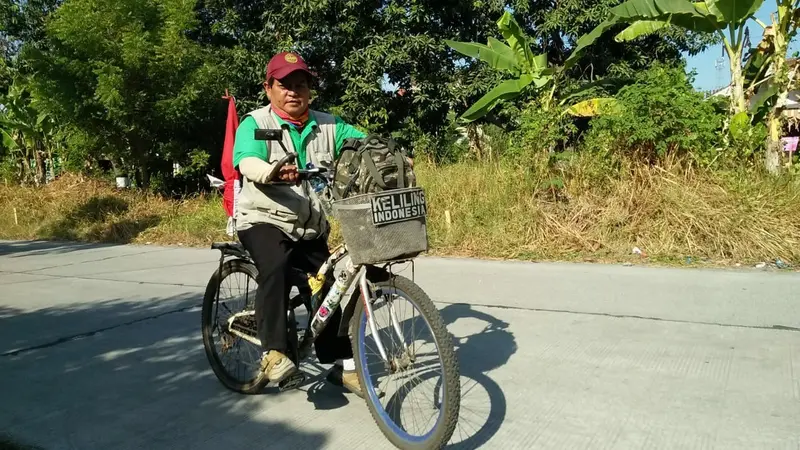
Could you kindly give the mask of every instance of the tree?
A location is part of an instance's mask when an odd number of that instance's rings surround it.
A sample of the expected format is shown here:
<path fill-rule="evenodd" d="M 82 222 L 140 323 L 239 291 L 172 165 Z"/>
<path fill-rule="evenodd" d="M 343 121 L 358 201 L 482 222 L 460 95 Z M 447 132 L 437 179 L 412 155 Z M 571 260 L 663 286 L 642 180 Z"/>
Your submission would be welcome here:
<path fill-rule="evenodd" d="M 278 50 L 298 50 L 318 75 L 314 108 L 332 111 L 370 130 L 391 133 L 405 144 L 423 134 L 428 137 L 447 134 L 449 111 L 463 112 L 501 80 L 502 75 L 451 50 L 444 40 L 484 41 L 494 34 L 496 19 L 511 7 L 522 31 L 537 30 L 529 44 L 534 51 L 563 62 L 578 30 L 596 25 L 615 0 L 567 0 L 555 4 L 517 0 L 474 1 L 470 0 L 326 0 L 314 1 L 240 0 L 155 1 L 66 0 L 53 14 L 52 8 L 62 0 L 0 0 L 15 5 L 15 17 L 30 14 L 23 31 L 13 31 L 16 63 L 33 80 L 32 93 L 44 111 L 56 118 L 62 135 L 66 130 L 71 152 L 78 145 L 90 155 L 110 157 L 123 170 L 134 170 L 146 185 L 152 171 L 169 171 L 173 160 L 186 164 L 204 151 L 214 160 L 221 146 L 224 106 L 218 97 L 228 88 L 244 111 L 266 103 L 261 85 L 267 59 Z M 695 38 L 676 35 L 666 40 L 651 39 L 645 44 L 610 43 L 608 52 L 597 52 L 578 63 L 570 76 L 578 78 L 603 71 L 598 63 L 635 70 L 651 60 L 679 61 L 680 49 L 694 45 Z M 515 123 L 501 120 L 496 111 L 486 118 L 509 128 Z"/>
<path fill-rule="evenodd" d="M 298 50 L 318 76 L 314 106 L 321 109 L 330 109 L 369 129 L 385 132 L 393 132 L 415 126 L 425 132 L 437 132 L 446 122 L 447 113 L 453 105 L 461 106 L 469 93 L 451 86 L 468 67 L 460 67 L 456 58 L 443 42 L 445 38 L 470 38 L 487 36 L 494 18 L 501 13 L 506 2 L 477 2 L 462 0 L 408 0 L 392 1 L 360 0 L 331 0 L 315 2 L 283 2 L 266 0 L 257 2 L 238 0 L 227 2 L 204 0 L 197 8 L 204 25 L 196 35 L 201 42 L 216 42 L 232 50 L 237 60 L 229 65 L 237 75 L 238 86 L 231 86 L 240 98 L 247 99 L 246 107 L 255 106 L 250 101 L 258 98 L 266 60 L 272 53 L 283 50 Z"/>
<path fill-rule="evenodd" d="M 171 170 L 171 161 L 187 159 L 192 144 L 201 145 L 196 136 L 208 134 L 209 124 L 216 123 L 213 98 L 218 97 L 224 86 L 224 74 L 213 51 L 189 39 L 185 33 L 197 25 L 192 4 L 179 0 L 67 0 L 55 13 L 47 28 L 48 44 L 46 48 L 23 47 L 23 55 L 34 73 L 34 94 L 46 110 L 87 135 L 93 136 L 100 146 L 93 151 L 106 154 L 125 170 L 135 170 L 143 186 L 148 186 L 152 170 Z"/>
<path fill-rule="evenodd" d="M 619 42 L 606 35 L 600 36 L 591 53 L 583 53 L 570 72 L 572 77 L 594 79 L 606 76 L 631 77 L 650 66 L 652 62 L 676 65 L 681 63 L 683 52 L 692 55 L 702 52 L 709 44 L 716 42 L 716 37 L 675 29 L 669 29 L 638 40 L 635 45 L 625 42 Z M 546 52 L 551 63 L 556 66 L 564 65 L 580 37 L 588 33 L 608 17 L 610 9 L 619 5 L 622 0 L 562 0 L 551 3 L 520 1 L 514 8 L 515 19 L 522 24 L 524 31 L 540 43 L 542 51 Z"/>
<path fill-rule="evenodd" d="M 44 25 L 47 17 L 61 4 L 62 0 L 0 0 L 0 52 L 7 61 L 17 54 L 22 44 L 30 46 L 41 46 L 46 37 Z"/>
<path fill-rule="evenodd" d="M 686 0 L 630 0 L 610 9 L 610 15 L 607 19 L 578 41 L 578 46 L 567 60 L 567 64 L 574 63 L 583 56 L 585 49 L 591 45 L 607 31 L 621 24 L 629 24 L 626 28 L 616 35 L 616 41 L 630 41 L 669 27 L 678 27 L 688 31 L 715 34 L 722 42 L 729 59 L 732 91 L 731 100 L 731 112 L 735 114 L 747 110 L 742 65 L 746 23 L 760 7 L 764 0 L 712 0 L 697 2 Z"/>
<path fill-rule="evenodd" d="M 7 93 L 12 81 L 11 73 L 20 67 L 18 55 L 20 48 L 24 44 L 30 47 L 41 48 L 46 39 L 44 23 L 49 14 L 58 7 L 62 0 L 0 0 L 0 94 Z"/>
<path fill-rule="evenodd" d="M 527 91 L 540 92 L 546 85 L 553 84 L 546 94 L 540 95 L 539 102 L 543 110 L 548 111 L 553 105 L 557 84 L 564 79 L 565 73 L 571 66 L 567 65 L 554 67 L 549 66 L 546 54 L 533 55 L 531 38 L 525 34 L 509 12 L 505 12 L 497 24 L 508 45 L 490 36 L 487 45 L 446 40 L 448 45 L 466 56 L 478 59 L 488 64 L 492 69 L 510 74 L 513 78 L 503 81 L 472 105 L 460 118 L 463 122 L 472 122 L 484 116 L 501 102 L 515 99 Z M 587 99 L 565 109 L 562 114 L 569 114 L 580 117 L 589 117 L 598 115 L 616 108 L 615 99 L 602 97 Z M 569 100 L 598 87 L 618 89 L 631 80 L 607 78 L 584 84 L 577 89 L 573 90 L 560 102 L 560 107 Z"/>
<path fill-rule="evenodd" d="M 535 53 L 546 53 L 555 65 L 563 62 L 569 53 L 569 43 L 586 28 L 595 26 L 619 0 L 570 0 L 555 3 L 509 0 L 477 2 L 470 0 L 338 0 L 283 2 L 275 0 L 202 0 L 196 8 L 203 24 L 195 33 L 197 40 L 231 49 L 232 60 L 225 65 L 236 75 L 237 85 L 231 87 L 248 108 L 257 104 L 265 60 L 274 51 L 291 49 L 300 51 L 319 76 L 315 107 L 331 109 L 364 126 L 377 131 L 408 134 L 411 129 L 435 135 L 447 127 L 447 111 L 464 112 L 502 79 L 499 73 L 454 51 L 445 44 L 445 40 L 483 42 L 496 33 L 496 22 L 506 9 L 513 9 L 513 16 L 524 32 L 533 37 L 530 43 Z M 682 50 L 698 51 L 704 46 L 696 37 L 675 34 L 668 39 L 654 38 L 636 45 L 610 42 L 600 56 L 588 55 L 572 76 L 581 77 L 594 71 L 597 76 L 616 64 L 631 73 L 654 61 L 680 62 Z M 494 114 L 485 120 L 497 119 Z"/>

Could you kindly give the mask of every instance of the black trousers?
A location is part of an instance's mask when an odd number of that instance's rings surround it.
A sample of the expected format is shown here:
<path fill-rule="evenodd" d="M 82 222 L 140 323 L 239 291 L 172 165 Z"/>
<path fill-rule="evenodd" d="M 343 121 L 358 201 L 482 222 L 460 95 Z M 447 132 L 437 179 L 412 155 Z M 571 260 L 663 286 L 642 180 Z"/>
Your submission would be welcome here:
<path fill-rule="evenodd" d="M 313 240 L 304 240 L 294 241 L 275 226 L 268 224 L 258 224 L 246 230 L 238 232 L 239 239 L 253 259 L 258 271 L 257 281 L 258 285 L 255 301 L 255 311 L 259 337 L 265 351 L 274 350 L 287 354 L 287 314 L 291 287 L 289 278 L 292 267 L 315 274 L 330 255 L 326 236 Z M 329 364 L 338 359 L 348 359 L 353 357 L 349 336 L 339 336 L 338 332 L 342 314 L 340 307 L 329 320 L 325 329 L 315 342 L 316 355 L 320 363 Z"/>

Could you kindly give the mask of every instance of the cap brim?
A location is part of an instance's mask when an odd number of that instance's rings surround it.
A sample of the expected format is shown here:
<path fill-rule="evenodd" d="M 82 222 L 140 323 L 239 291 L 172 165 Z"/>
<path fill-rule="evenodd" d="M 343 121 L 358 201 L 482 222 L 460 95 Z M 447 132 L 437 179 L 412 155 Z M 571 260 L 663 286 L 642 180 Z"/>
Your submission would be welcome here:
<path fill-rule="evenodd" d="M 277 79 L 282 79 L 294 72 L 299 71 L 306 73 L 313 78 L 316 75 L 309 70 L 304 68 L 300 68 L 288 66 L 287 67 L 283 67 L 275 71 L 272 76 Z"/>

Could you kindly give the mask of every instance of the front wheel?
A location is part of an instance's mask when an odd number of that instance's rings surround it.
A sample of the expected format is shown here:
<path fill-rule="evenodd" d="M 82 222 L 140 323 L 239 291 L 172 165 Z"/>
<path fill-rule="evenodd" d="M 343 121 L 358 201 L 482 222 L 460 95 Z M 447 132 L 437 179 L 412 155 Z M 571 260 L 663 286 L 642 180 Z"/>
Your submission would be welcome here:
<path fill-rule="evenodd" d="M 402 449 L 422 450 L 443 448 L 450 439 L 457 424 L 460 404 L 460 382 L 458 365 L 451 336 L 447 330 L 439 312 L 425 292 L 413 282 L 404 277 L 392 276 L 386 280 L 372 283 L 373 294 L 372 311 L 374 327 L 369 323 L 367 310 L 361 298 L 356 306 L 350 329 L 356 368 L 368 407 L 378 426 L 391 443 Z"/>

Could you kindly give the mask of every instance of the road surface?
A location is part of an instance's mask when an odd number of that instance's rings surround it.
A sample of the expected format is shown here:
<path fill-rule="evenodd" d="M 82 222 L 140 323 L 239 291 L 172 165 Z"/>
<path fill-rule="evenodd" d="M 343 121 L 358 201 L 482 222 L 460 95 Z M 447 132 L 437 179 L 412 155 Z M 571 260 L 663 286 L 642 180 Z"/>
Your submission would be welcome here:
<path fill-rule="evenodd" d="M 800 274 L 755 271 L 690 270 L 579 264 L 538 264 L 423 258 L 416 265 L 417 281 L 437 303 L 457 341 L 462 374 L 462 415 L 452 448 L 549 449 L 641 448 L 800 449 Z M 319 381 L 293 392 L 245 397 L 226 391 L 211 373 L 201 346 L 199 303 L 218 256 L 212 250 L 142 246 L 107 246 L 34 242 L 0 242 L 0 432 L 46 449 L 376 449 L 389 448 L 360 399 Z M 325 368 L 306 366 L 313 375 Z"/>

